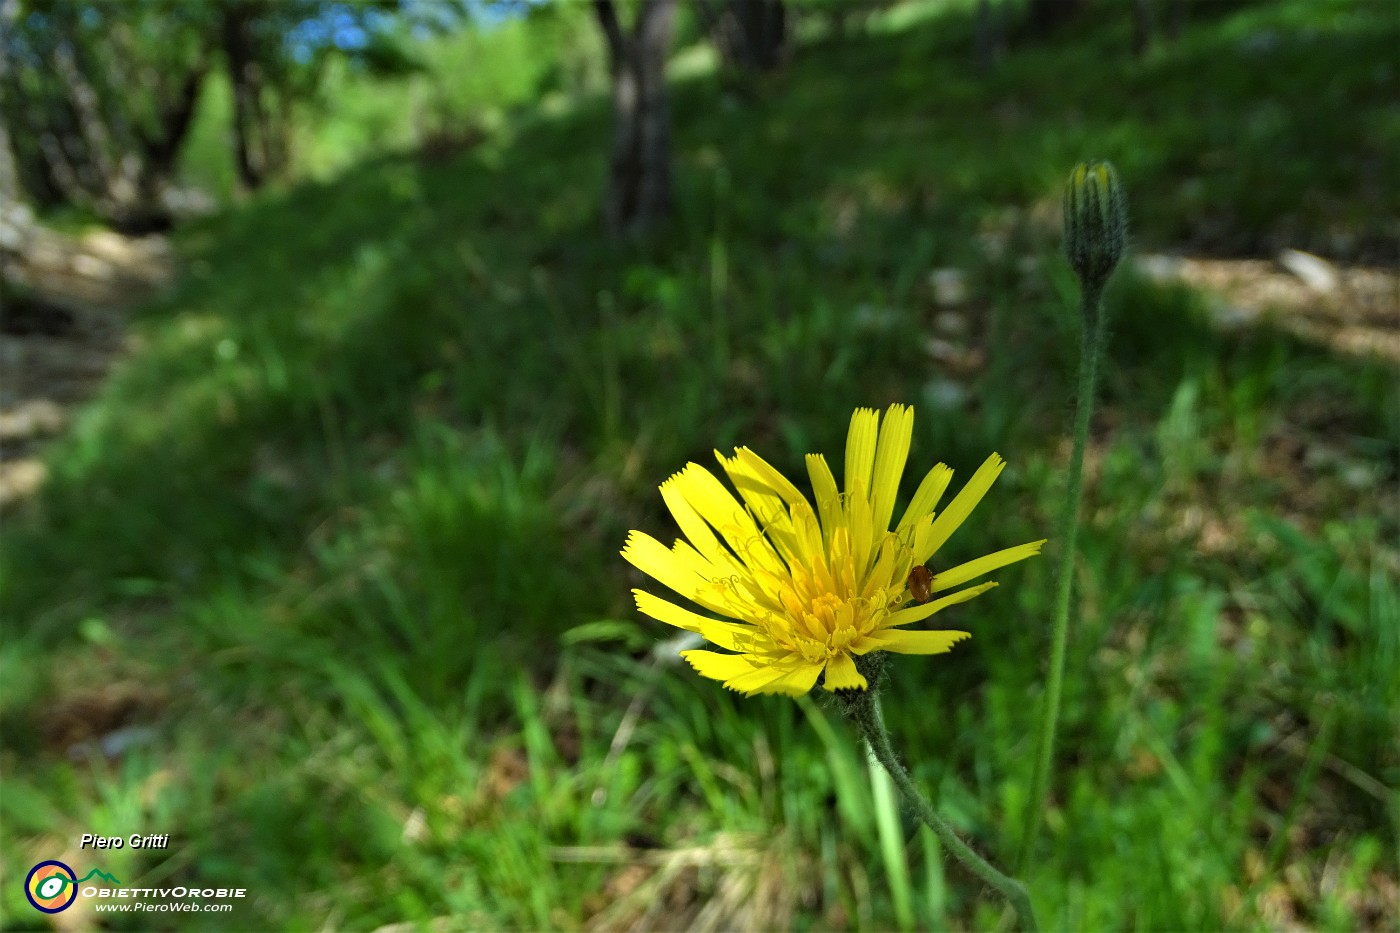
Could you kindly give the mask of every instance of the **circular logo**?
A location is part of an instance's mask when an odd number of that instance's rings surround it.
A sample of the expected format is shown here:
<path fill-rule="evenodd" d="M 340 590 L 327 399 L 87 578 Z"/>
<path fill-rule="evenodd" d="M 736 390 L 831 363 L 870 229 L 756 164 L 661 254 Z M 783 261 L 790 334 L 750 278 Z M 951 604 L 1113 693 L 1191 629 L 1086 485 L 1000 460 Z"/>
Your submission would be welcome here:
<path fill-rule="evenodd" d="M 30 870 L 25 881 L 25 896 L 35 908 L 46 913 L 58 913 L 69 907 L 77 897 L 78 889 L 76 875 L 68 865 L 56 860 L 48 860 L 39 863 Z"/>

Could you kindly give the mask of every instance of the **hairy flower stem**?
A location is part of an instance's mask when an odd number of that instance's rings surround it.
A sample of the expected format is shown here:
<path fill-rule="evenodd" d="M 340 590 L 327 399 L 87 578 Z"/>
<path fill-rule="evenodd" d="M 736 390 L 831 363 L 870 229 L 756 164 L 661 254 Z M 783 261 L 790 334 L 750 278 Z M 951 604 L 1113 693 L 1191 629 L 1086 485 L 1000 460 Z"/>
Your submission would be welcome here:
<path fill-rule="evenodd" d="M 880 710 L 876 691 L 872 689 L 861 692 L 849 702 L 848 710 L 876 757 L 891 776 L 906 800 L 914 809 L 920 819 L 934 831 L 945 849 L 980 879 L 1002 894 L 1019 917 L 1022 928 L 1032 933 L 1039 930 L 1027 888 L 1019 881 L 1002 873 L 971 849 L 937 813 L 930 802 L 920 791 L 894 753 Z"/>
<path fill-rule="evenodd" d="M 1063 548 L 1060 556 L 1052 634 L 1052 648 L 1046 693 L 1032 782 L 1032 789 L 1025 815 L 1025 823 L 1015 865 L 1018 872 L 1024 871 L 1043 819 L 1061 703 L 1069 617 L 1082 495 L 1083 464 L 1094 401 L 1097 370 L 1105 332 L 1101 287 L 1086 287 L 1081 295 L 1081 350 L 1068 492 L 1060 525 Z"/>

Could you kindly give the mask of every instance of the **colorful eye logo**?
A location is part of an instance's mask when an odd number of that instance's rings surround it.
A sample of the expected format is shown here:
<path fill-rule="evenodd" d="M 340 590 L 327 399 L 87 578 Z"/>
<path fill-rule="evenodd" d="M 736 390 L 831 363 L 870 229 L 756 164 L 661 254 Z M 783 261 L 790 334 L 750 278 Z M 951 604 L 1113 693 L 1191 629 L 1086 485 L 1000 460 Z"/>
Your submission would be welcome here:
<path fill-rule="evenodd" d="M 67 909 L 77 897 L 78 885 L 77 876 L 67 864 L 55 860 L 39 862 L 30 870 L 25 881 L 25 896 L 35 908 L 43 912 L 53 914 Z"/>

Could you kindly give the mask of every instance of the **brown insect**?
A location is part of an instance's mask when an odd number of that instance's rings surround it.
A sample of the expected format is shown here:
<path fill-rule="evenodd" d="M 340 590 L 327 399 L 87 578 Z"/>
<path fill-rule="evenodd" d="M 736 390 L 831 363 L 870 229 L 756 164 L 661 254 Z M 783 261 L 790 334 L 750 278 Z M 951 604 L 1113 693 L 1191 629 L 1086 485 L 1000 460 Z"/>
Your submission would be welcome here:
<path fill-rule="evenodd" d="M 934 575 L 928 567 L 921 564 L 913 567 L 908 578 L 908 585 L 913 598 L 919 603 L 926 603 L 930 600 L 932 595 L 931 586 Z"/>

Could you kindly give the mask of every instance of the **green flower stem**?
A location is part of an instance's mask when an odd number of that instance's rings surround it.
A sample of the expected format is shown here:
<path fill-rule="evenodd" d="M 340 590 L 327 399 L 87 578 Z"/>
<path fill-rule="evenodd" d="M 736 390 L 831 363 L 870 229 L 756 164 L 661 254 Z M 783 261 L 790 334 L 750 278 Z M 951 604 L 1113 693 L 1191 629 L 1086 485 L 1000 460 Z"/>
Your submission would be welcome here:
<path fill-rule="evenodd" d="M 1019 916 L 1022 928 L 1031 933 L 1039 930 L 1027 888 L 1019 881 L 1000 872 L 965 843 L 937 813 L 930 802 L 919 790 L 895 754 L 879 708 L 878 697 L 874 690 L 866 690 L 850 701 L 849 709 L 874 754 L 893 779 L 902 794 L 918 815 L 937 835 L 944 848 L 980 879 L 1000 892 Z"/>
<path fill-rule="evenodd" d="M 1093 408 L 1097 371 L 1105 331 L 1101 288 L 1085 288 L 1081 300 L 1081 349 L 1068 494 L 1060 526 L 1063 545 L 1059 564 L 1049 673 L 1030 796 L 1027 806 L 1023 833 L 1016 861 L 1016 871 L 1024 871 L 1043 819 L 1047 799 L 1049 778 L 1061 704 L 1069 616 L 1082 494 L 1083 463 Z"/>

